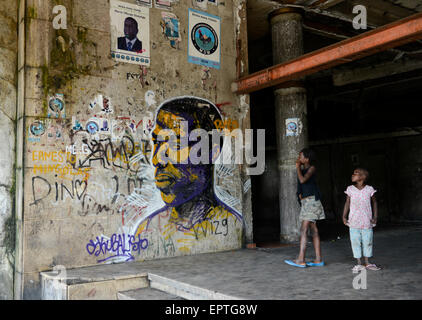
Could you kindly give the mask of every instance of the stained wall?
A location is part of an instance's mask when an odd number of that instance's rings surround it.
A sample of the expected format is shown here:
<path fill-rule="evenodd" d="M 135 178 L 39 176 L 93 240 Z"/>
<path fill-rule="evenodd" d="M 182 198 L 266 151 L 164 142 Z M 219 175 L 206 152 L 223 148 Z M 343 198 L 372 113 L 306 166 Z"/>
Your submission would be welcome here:
<path fill-rule="evenodd" d="M 185 186 L 171 192 L 182 194 L 185 200 L 173 204 L 155 182 L 156 171 L 159 166 L 154 154 L 155 146 L 152 136 L 160 105 L 173 100 L 165 113 L 177 118 L 185 114 L 173 105 L 187 100 L 196 109 L 194 117 L 209 120 L 216 126 L 243 129 L 248 122 L 249 97 L 238 97 L 231 92 L 230 85 L 244 71 L 245 57 L 240 54 L 246 44 L 240 42 L 246 25 L 244 1 L 222 1 L 217 5 L 208 4 L 207 9 L 194 7 L 192 0 L 181 0 L 173 3 L 170 11 L 155 7 L 147 9 L 149 17 L 149 33 L 143 44 L 144 49 L 149 39 L 150 65 L 126 63 L 111 55 L 111 47 L 117 45 L 111 25 L 109 0 L 84 1 L 80 0 L 45 1 L 27 0 L 25 10 L 25 125 L 23 129 L 23 198 L 18 271 L 17 276 L 20 280 L 16 295 L 26 299 L 38 299 L 40 292 L 39 272 L 61 265 L 71 268 L 101 264 L 154 259 L 242 248 L 245 237 L 244 221 L 251 221 L 250 207 L 244 208 L 250 193 L 243 165 L 215 165 L 196 172 L 194 166 L 174 169 L 173 173 L 180 181 L 186 178 Z M 220 69 L 188 62 L 189 7 L 221 18 L 220 55 Z M 52 13 L 55 5 L 63 5 L 67 12 L 67 29 L 54 29 L 53 23 L 58 14 Z M 168 36 L 164 17 L 169 11 L 178 22 L 179 37 Z M 214 110 L 221 118 L 213 118 L 206 110 Z M 201 187 L 188 189 L 189 184 L 198 182 Z M 133 6 L 137 1 L 124 1 Z"/>
<path fill-rule="evenodd" d="M 14 189 L 15 176 L 14 172 L 15 164 L 15 135 L 16 113 L 17 89 L 17 54 L 18 50 L 17 33 L 17 1 L 2 1 L 0 4 L 0 23 L 2 31 L 0 35 L 0 143 L 0 253 L 0 300 L 13 298 L 13 276 L 15 227 L 13 210 L 14 206 Z"/>

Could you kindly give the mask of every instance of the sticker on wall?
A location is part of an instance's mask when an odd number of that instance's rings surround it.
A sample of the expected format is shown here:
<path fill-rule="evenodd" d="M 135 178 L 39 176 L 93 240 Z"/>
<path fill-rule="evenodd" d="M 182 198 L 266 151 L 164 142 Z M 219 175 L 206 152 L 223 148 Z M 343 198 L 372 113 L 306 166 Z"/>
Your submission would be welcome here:
<path fill-rule="evenodd" d="M 188 54 L 188 61 L 191 63 L 202 65 L 218 69 L 220 69 L 221 48 L 220 44 L 221 22 L 220 17 L 212 15 L 192 9 L 189 9 L 189 31 Z"/>
<path fill-rule="evenodd" d="M 149 107 L 156 104 L 155 96 L 155 92 L 151 90 L 150 90 L 145 93 L 145 101 L 148 107 Z"/>
<path fill-rule="evenodd" d="M 175 14 L 170 13 L 166 12 L 162 12 L 162 22 L 161 20 L 160 24 L 162 27 L 163 33 L 165 37 L 169 40 L 172 47 L 177 49 L 178 48 L 181 41 L 181 36 L 179 30 L 179 20 Z"/>
<path fill-rule="evenodd" d="M 100 132 L 100 128 L 99 124 L 98 119 L 94 118 L 91 118 L 86 124 L 86 131 L 91 135 L 95 135 Z"/>
<path fill-rule="evenodd" d="M 102 99 L 102 103 L 101 112 L 105 114 L 109 114 L 113 113 L 113 111 L 110 99 L 107 97 L 103 96 Z"/>
<path fill-rule="evenodd" d="M 64 118 L 66 117 L 65 110 L 65 105 L 64 98 L 63 94 L 55 94 L 54 96 L 49 98 L 48 105 L 48 117 L 60 118 Z"/>
<path fill-rule="evenodd" d="M 103 134 L 111 134 L 111 130 L 110 126 L 109 121 L 108 119 L 99 119 L 100 125 L 100 133 Z"/>
<path fill-rule="evenodd" d="M 46 131 L 46 126 L 44 122 L 44 121 L 39 120 L 32 122 L 28 129 L 28 142 L 40 142 L 41 140 L 41 136 L 43 136 Z"/>
<path fill-rule="evenodd" d="M 150 66 L 150 50 L 149 27 L 149 10 L 148 8 L 120 1 L 110 0 L 110 7 L 111 29 L 111 54 L 112 58 L 119 62 L 124 62 L 134 64 Z"/>
<path fill-rule="evenodd" d="M 208 0 L 208 4 L 209 3 L 213 5 L 216 5 L 217 7 L 218 3 L 218 0 Z"/>
<path fill-rule="evenodd" d="M 198 8 L 205 10 L 207 9 L 207 0 L 191 0 L 193 1 L 193 5 Z"/>
<path fill-rule="evenodd" d="M 171 5 L 172 1 L 170 0 L 155 0 L 155 7 L 161 9 L 169 10 L 171 9 Z"/>
<path fill-rule="evenodd" d="M 299 118 L 289 118 L 285 120 L 286 128 L 286 136 L 299 136 L 302 130 L 302 126 L 301 122 Z"/>
<path fill-rule="evenodd" d="M 102 95 L 100 94 L 91 102 L 89 106 L 90 110 L 94 110 L 97 106 L 99 108 L 101 113 L 104 114 L 111 114 L 114 112 L 112 107 L 110 98 Z"/>
<path fill-rule="evenodd" d="M 75 132 L 84 130 L 84 129 L 80 121 L 74 116 L 72 118 L 72 128 L 74 132 L 75 130 Z"/>
<path fill-rule="evenodd" d="M 146 6 L 144 7 L 152 8 L 152 0 L 136 0 L 136 3 L 141 6 Z"/>
<path fill-rule="evenodd" d="M 50 125 L 48 129 L 47 130 L 47 139 L 50 140 L 54 140 L 61 139 L 62 137 L 62 133 L 59 126 L 54 125 Z"/>
<path fill-rule="evenodd" d="M 32 123 L 29 128 L 30 132 L 31 135 L 36 136 L 42 136 L 45 132 L 45 127 L 43 122 L 41 121 L 36 121 Z"/>

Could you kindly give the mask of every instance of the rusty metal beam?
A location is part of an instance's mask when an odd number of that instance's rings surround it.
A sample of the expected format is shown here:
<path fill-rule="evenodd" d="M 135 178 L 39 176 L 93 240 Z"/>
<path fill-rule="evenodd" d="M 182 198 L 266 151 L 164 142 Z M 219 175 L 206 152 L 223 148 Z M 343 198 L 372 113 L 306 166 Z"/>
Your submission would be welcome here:
<path fill-rule="evenodd" d="M 310 7 L 313 8 L 327 9 L 340 3 L 346 1 L 344 0 L 319 0 L 313 3 L 312 3 Z"/>
<path fill-rule="evenodd" d="M 232 83 L 232 91 L 238 94 L 248 93 L 268 87 L 275 86 L 288 81 L 299 79 L 303 77 L 332 67 L 359 59 L 369 55 L 408 43 L 422 38 L 422 12 L 406 18 L 335 44 L 307 54 L 295 59 L 263 70 L 242 78 Z"/>

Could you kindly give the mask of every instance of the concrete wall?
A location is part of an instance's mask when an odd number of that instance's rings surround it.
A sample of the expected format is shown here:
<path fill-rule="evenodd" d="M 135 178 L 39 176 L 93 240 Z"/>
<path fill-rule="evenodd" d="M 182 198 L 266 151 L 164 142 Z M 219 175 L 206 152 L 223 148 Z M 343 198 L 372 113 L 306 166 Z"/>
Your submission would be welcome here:
<path fill-rule="evenodd" d="M 153 149 L 150 132 L 154 127 L 155 113 L 162 103 L 181 96 L 197 97 L 218 105 L 223 122 L 243 126 L 248 123 L 249 97 L 236 97 L 230 90 L 230 83 L 245 70 L 240 70 L 246 63 L 238 58 L 239 50 L 245 50 L 246 43 L 236 45 L 245 32 L 245 1 L 224 1 L 217 6 L 209 5 L 205 11 L 221 18 L 221 69 L 216 69 L 188 63 L 187 50 L 189 36 L 188 19 L 188 8 L 192 8 L 192 1 L 183 0 L 173 3 L 171 12 L 179 19 L 181 39 L 179 44 L 170 42 L 163 33 L 163 13 L 168 11 L 152 7 L 149 11 L 151 66 L 143 66 L 115 61 L 111 55 L 110 3 L 106 0 L 74 0 L 48 1 L 26 0 L 25 79 L 25 120 L 23 148 L 23 203 L 20 235 L 16 298 L 35 299 L 40 298 L 40 285 L 39 272 L 60 264 L 70 268 L 97 264 L 161 258 L 241 248 L 244 235 L 243 220 L 251 221 L 250 196 L 243 187 L 247 178 L 241 166 L 214 166 L 212 176 L 204 176 L 204 185 L 209 186 L 206 200 L 191 201 L 182 213 L 166 203 L 165 195 L 155 185 Z M 56 15 L 51 12 L 56 4 L 63 4 L 67 10 L 67 29 L 54 30 L 52 22 Z M 104 121 L 108 121 L 109 131 L 89 132 L 86 125 L 93 120 L 103 128 Z M 203 211 L 212 197 L 211 211 Z M 72 156 L 70 148 L 74 144 L 77 153 Z M 191 183 L 198 177 L 191 174 Z M 109 101 L 109 110 L 103 103 Z M 195 188 L 184 192 L 197 192 Z M 247 210 L 242 207 L 249 203 Z"/>
<path fill-rule="evenodd" d="M 0 23 L 2 30 L 0 37 L 0 145 L 1 152 L 0 157 L 0 300 L 13 298 L 13 280 L 14 248 L 14 222 L 13 207 L 15 175 L 14 176 L 15 153 L 15 137 L 16 103 L 17 90 L 16 89 L 17 79 L 16 75 L 17 65 L 17 53 L 18 49 L 17 40 L 17 1 L 0 1 Z"/>

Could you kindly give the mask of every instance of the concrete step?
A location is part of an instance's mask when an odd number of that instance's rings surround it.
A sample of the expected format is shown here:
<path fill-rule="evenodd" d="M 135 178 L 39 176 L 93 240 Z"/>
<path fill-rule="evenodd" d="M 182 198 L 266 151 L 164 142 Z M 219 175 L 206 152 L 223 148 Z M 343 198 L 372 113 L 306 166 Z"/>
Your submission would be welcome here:
<path fill-rule="evenodd" d="M 98 266 L 64 270 L 58 271 L 40 272 L 41 280 L 41 294 L 42 300 L 118 300 L 117 294 L 120 292 L 149 287 L 149 281 L 147 277 L 147 272 L 138 270 L 126 266 L 121 268 L 104 265 L 106 266 Z"/>
<path fill-rule="evenodd" d="M 190 284 L 151 273 L 148 273 L 148 279 L 150 284 L 150 288 L 157 289 L 166 293 L 183 298 L 187 300 L 239 300 L 243 298 L 241 298 L 228 295 L 219 292 L 196 286 Z"/>
<path fill-rule="evenodd" d="M 163 292 L 163 291 L 151 288 L 141 288 L 143 289 L 132 290 L 123 292 L 119 292 L 117 295 L 118 300 L 186 300 L 182 298 L 165 292 Z"/>

